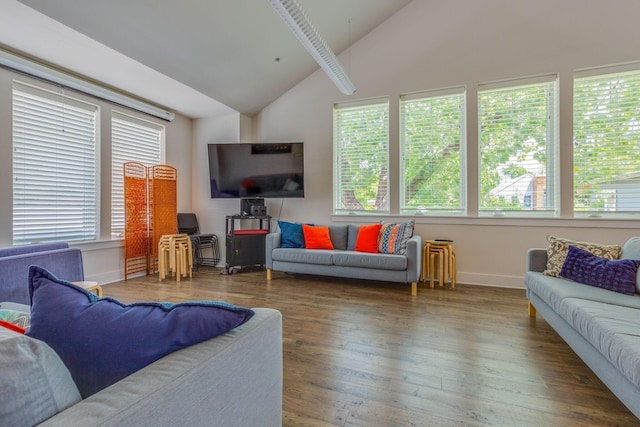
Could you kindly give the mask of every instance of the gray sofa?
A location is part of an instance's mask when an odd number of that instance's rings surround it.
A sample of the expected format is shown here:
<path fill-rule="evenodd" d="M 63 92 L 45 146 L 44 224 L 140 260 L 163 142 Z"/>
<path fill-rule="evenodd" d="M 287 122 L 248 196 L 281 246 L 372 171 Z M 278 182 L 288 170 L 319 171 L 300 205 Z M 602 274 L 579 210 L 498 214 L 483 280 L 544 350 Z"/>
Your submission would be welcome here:
<path fill-rule="evenodd" d="M 281 232 L 270 233 L 266 236 L 265 261 L 267 272 L 267 280 L 272 280 L 272 271 L 340 277 L 395 282 L 407 284 L 411 284 L 411 295 L 417 295 L 417 283 L 420 277 L 422 260 L 422 241 L 420 235 L 414 235 L 408 240 L 406 255 L 394 255 L 375 253 L 355 252 L 355 245 L 359 226 L 354 224 L 329 225 L 330 237 L 335 250 L 322 250 L 299 248 L 281 248 Z"/>
<path fill-rule="evenodd" d="M 17 380 L 9 375 L 0 375 L 0 390 L 10 390 L 9 394 L 20 403 L 12 402 L 4 397 L 0 401 L 0 418 L 6 422 L 9 414 L 16 416 L 15 409 L 26 412 L 31 419 L 39 419 L 44 426 L 214 426 L 247 425 L 282 426 L 282 319 L 279 311 L 266 308 L 254 308 L 255 315 L 245 323 L 222 335 L 169 354 L 118 382 L 82 400 L 67 371 L 50 347 L 36 339 L 4 330 L 5 339 L 0 339 L 0 372 L 24 370 L 36 377 L 31 384 L 24 384 L 24 375 L 19 375 Z M 0 309 L 18 309 L 20 304 L 29 303 L 28 276 L 29 265 L 37 265 L 54 270 L 65 280 L 82 280 L 82 258 L 79 250 L 69 248 L 64 244 L 48 244 L 0 250 L 0 267 L 11 275 L 3 274 L 0 290 Z M 19 390 L 36 390 L 43 384 L 50 384 L 48 390 L 52 397 L 47 404 L 44 392 L 31 396 Z M 33 425 L 25 419 L 8 425 Z M 64 384 L 74 389 L 67 392 L 61 388 Z M 19 356 L 25 356 L 25 363 L 18 363 Z M 92 334 L 100 334 L 100 330 L 92 330 Z M 16 335 L 7 338 L 7 332 Z M 40 418 L 38 412 L 47 413 Z"/>
<path fill-rule="evenodd" d="M 547 249 L 529 249 L 527 256 L 527 271 L 524 278 L 529 302 L 529 315 L 535 317 L 538 311 L 552 327 L 607 386 L 631 411 L 635 415 L 640 418 L 640 287 L 636 284 L 636 293 L 632 296 L 626 295 L 595 287 L 588 286 L 561 278 L 543 275 L 547 261 Z M 640 259 L 640 239 L 632 238 L 623 246 L 621 258 L 632 259 Z"/>

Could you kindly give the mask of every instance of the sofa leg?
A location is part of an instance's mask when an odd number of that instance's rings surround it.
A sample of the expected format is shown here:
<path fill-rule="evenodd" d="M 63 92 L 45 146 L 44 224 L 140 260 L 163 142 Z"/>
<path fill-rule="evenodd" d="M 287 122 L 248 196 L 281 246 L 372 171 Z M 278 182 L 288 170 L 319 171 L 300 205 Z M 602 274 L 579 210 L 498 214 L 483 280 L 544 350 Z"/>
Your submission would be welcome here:
<path fill-rule="evenodd" d="M 537 313 L 536 309 L 530 301 L 528 303 L 528 315 L 531 317 L 535 318 Z"/>
<path fill-rule="evenodd" d="M 268 269 L 266 270 L 267 274 L 267 281 L 270 281 L 272 278 L 272 270 L 270 269 Z"/>
<path fill-rule="evenodd" d="M 412 282 L 411 287 L 411 292 L 412 296 L 417 296 L 417 282 Z"/>

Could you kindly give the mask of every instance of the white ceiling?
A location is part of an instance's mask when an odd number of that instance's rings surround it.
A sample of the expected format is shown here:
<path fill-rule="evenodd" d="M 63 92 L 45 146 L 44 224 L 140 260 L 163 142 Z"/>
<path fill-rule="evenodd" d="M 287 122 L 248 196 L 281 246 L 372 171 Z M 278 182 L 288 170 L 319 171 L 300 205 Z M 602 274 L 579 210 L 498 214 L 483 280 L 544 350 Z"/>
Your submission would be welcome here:
<path fill-rule="evenodd" d="M 205 117 L 229 108 L 248 115 L 253 115 L 315 71 L 318 66 L 266 0 L 55 0 L 1 0 L 4 18 L 0 17 L 0 43 L 145 98 L 192 117 Z M 412 0 L 298 0 L 319 32 L 337 55 Z M 348 64 L 342 64 L 349 73 Z"/>

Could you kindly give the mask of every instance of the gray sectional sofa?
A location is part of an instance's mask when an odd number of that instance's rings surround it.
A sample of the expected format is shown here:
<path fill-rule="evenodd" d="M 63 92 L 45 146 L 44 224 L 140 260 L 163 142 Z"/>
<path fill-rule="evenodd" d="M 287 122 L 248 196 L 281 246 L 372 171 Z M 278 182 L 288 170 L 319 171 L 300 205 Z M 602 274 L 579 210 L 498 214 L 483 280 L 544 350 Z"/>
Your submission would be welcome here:
<path fill-rule="evenodd" d="M 104 389 L 82 400 L 65 366 L 52 348 L 40 340 L 0 327 L 0 390 L 8 391 L 0 401 L 0 425 L 87 426 L 234 426 L 282 426 L 282 319 L 279 311 L 267 308 L 254 308 L 255 315 L 243 324 L 219 336 L 171 353 Z M 0 249 L 0 267 L 3 273 L 0 283 L 0 309 L 18 309 L 29 302 L 29 265 L 38 265 L 56 272 L 64 280 L 83 280 L 81 252 L 64 244 L 47 244 Z M 101 329 L 86 331 L 92 337 L 101 336 Z"/>
<path fill-rule="evenodd" d="M 330 238 L 334 246 L 333 250 L 297 248 L 281 248 L 281 232 L 270 233 L 266 237 L 266 246 L 265 251 L 267 274 L 267 279 L 272 280 L 272 271 L 373 280 L 411 284 L 411 295 L 417 295 L 417 283 L 420 277 L 422 260 L 422 241 L 420 235 L 414 235 L 407 241 L 406 255 L 358 252 L 355 249 L 359 226 L 355 224 L 329 225 Z"/>
<path fill-rule="evenodd" d="M 631 411 L 635 415 L 640 418 L 640 286 L 636 283 L 636 294 L 631 296 L 577 283 L 560 277 L 552 277 L 543 274 L 547 261 L 547 249 L 535 249 L 528 250 L 525 282 L 529 304 L 529 315 L 535 317 L 538 312 L 608 387 Z M 640 259 L 640 238 L 635 237 L 629 240 L 622 248 L 621 259 Z"/>

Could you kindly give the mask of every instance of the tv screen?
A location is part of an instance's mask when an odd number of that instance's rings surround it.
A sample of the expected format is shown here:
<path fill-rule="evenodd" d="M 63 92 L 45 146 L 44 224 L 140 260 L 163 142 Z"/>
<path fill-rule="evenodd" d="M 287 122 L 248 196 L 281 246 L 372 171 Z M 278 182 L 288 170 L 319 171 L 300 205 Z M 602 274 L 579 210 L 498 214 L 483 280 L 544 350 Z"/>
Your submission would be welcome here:
<path fill-rule="evenodd" d="M 234 198 L 257 197 L 267 198 L 304 197 L 304 165 L 303 142 L 290 142 L 288 143 L 236 143 L 208 144 L 208 152 L 211 198 Z"/>

